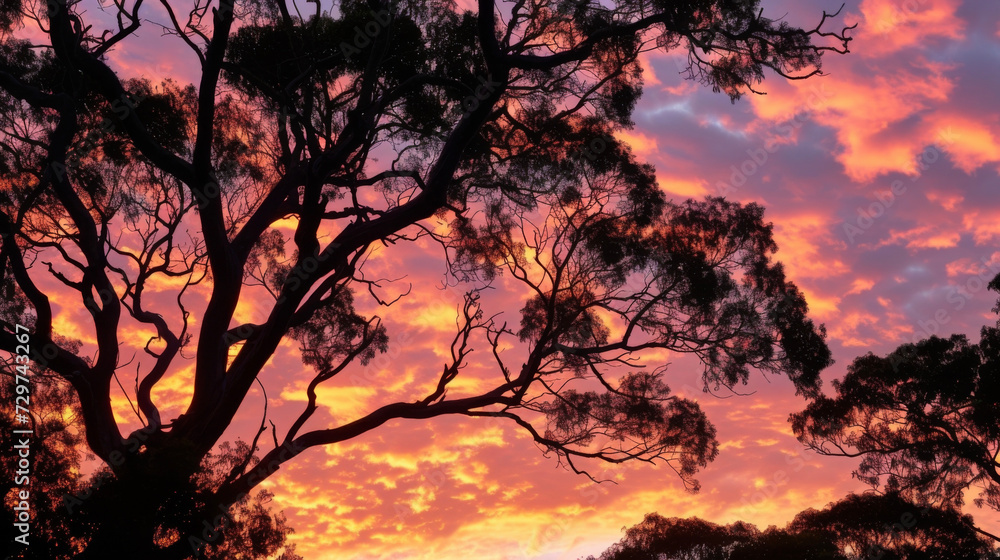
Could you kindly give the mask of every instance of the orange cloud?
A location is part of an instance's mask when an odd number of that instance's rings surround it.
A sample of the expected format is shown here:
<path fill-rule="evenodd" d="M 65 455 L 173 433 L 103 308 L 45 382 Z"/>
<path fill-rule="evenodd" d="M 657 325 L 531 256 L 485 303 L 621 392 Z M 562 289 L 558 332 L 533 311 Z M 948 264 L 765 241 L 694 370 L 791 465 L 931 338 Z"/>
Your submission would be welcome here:
<path fill-rule="evenodd" d="M 925 119 L 922 114 L 927 108 L 946 101 L 955 84 L 946 74 L 951 66 L 916 57 L 907 67 L 895 67 L 891 70 L 877 74 L 842 74 L 822 79 L 821 84 L 793 82 L 770 89 L 768 95 L 753 97 L 752 102 L 756 114 L 763 119 L 776 122 L 807 118 L 835 130 L 839 148 L 835 157 L 843 166 L 848 177 L 857 182 L 867 182 L 882 174 L 895 171 L 913 175 L 920 173 L 919 156 L 926 147 L 940 142 L 942 131 L 936 122 Z M 899 130 L 902 122 L 919 115 L 921 124 L 916 134 Z"/>
<path fill-rule="evenodd" d="M 668 193 L 677 195 L 683 199 L 690 198 L 700 198 L 709 194 L 713 194 L 704 180 L 676 177 L 666 177 L 658 174 L 657 177 L 658 184 L 662 190 Z"/>
<path fill-rule="evenodd" d="M 989 245 L 994 244 L 1000 237 L 1000 211 L 990 210 L 977 210 L 968 211 L 964 216 L 962 220 L 964 228 L 967 232 L 971 232 L 976 245 Z"/>
<path fill-rule="evenodd" d="M 1000 261 L 1000 252 L 992 254 L 989 258 L 983 258 L 978 260 L 973 258 L 963 258 L 947 263 L 945 268 L 948 277 L 951 278 L 961 276 L 965 277 L 978 275 L 983 271 L 984 267 L 991 267 Z"/>
<path fill-rule="evenodd" d="M 941 136 L 946 150 L 957 167 L 966 173 L 970 173 L 989 163 L 1000 163 L 1000 120 L 996 115 L 980 116 L 973 118 L 952 111 L 946 112 L 938 111 L 928 119 Z"/>
<path fill-rule="evenodd" d="M 876 284 L 873 280 L 859 278 L 854 280 L 849 291 L 845 295 L 859 294 L 869 290 Z"/>
<path fill-rule="evenodd" d="M 950 230 L 947 224 L 937 224 L 933 225 L 921 226 L 906 230 L 890 230 L 889 238 L 880 242 L 876 247 L 893 245 L 904 243 L 907 248 L 914 249 L 938 249 L 956 247 L 961 238 L 960 232 Z"/>
<path fill-rule="evenodd" d="M 944 192 L 928 191 L 925 195 L 928 200 L 938 204 L 947 211 L 952 212 L 956 210 L 959 204 L 961 204 L 964 200 L 964 196 L 957 194 Z"/>
<path fill-rule="evenodd" d="M 644 158 L 657 151 L 657 145 L 656 138 L 640 132 L 630 131 L 620 131 L 615 134 L 619 140 L 623 141 L 630 146 L 634 153 L 638 156 Z"/>
<path fill-rule="evenodd" d="M 884 56 L 907 48 L 925 44 L 933 38 L 944 38 L 958 40 L 964 39 L 965 22 L 957 16 L 957 11 L 961 4 L 961 0 L 863 0 L 860 6 L 860 23 L 856 36 L 857 42 L 865 47 L 856 49 L 861 56 L 870 57 Z"/>
<path fill-rule="evenodd" d="M 775 240 L 779 248 L 775 257 L 784 264 L 789 276 L 797 281 L 808 279 L 823 278 L 848 272 L 848 266 L 836 257 L 832 258 L 824 254 L 824 249 L 838 242 L 834 239 L 835 223 L 833 217 L 814 212 L 775 217 L 774 232 Z"/>

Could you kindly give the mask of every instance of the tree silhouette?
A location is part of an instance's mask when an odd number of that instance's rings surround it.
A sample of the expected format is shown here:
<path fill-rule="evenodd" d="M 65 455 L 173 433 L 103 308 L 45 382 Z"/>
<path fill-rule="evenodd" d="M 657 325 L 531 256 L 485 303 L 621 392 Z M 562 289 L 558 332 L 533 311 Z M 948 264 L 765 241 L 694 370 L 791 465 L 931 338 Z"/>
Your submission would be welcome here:
<path fill-rule="evenodd" d="M 626 530 L 623 539 L 611 547 L 600 556 L 599 560 L 634 560 L 656 558 L 660 556 L 689 560 L 712 560 L 726 558 L 737 545 L 753 538 L 758 532 L 754 526 L 741 522 L 726 526 L 722 526 L 696 518 L 683 519 L 679 518 L 665 518 L 656 513 L 646 514 L 642 522 Z"/>
<path fill-rule="evenodd" d="M 664 518 L 657 513 L 646 514 L 642 522 L 626 530 L 625 537 L 596 558 L 590 556 L 588 560 L 726 560 L 761 558 L 771 558 L 795 560 L 847 560 L 839 552 L 828 535 L 813 531 L 791 532 L 771 527 L 762 532 L 752 524 L 740 521 L 723 526 L 696 518 Z"/>
<path fill-rule="evenodd" d="M 851 494 L 821 510 L 809 510 L 799 513 L 787 527 L 788 531 L 799 534 L 810 532 L 823 534 L 844 551 L 853 551 L 854 557 L 889 560 L 946 558 L 975 560 L 988 557 L 996 551 L 992 545 L 978 534 L 970 516 L 961 515 L 953 510 L 919 505 L 905 499 L 895 492 L 884 494 Z"/>
<path fill-rule="evenodd" d="M 1000 452 L 1000 428 L 996 425 L 1000 404 L 1000 329 L 988 327 L 982 329 L 979 344 L 971 344 L 963 334 L 944 339 L 935 336 L 915 344 L 904 344 L 885 357 L 868 354 L 855 360 L 843 380 L 832 382 L 837 394 L 833 397 L 820 396 L 791 418 L 795 435 L 810 448 L 824 455 L 863 458 L 854 475 L 876 488 L 884 484 L 885 491 L 898 492 L 917 503 L 955 509 L 963 504 L 963 492 L 971 487 L 980 490 L 975 504 L 1000 511 L 1000 470 L 996 455 Z M 982 533 L 1000 541 L 995 535 L 980 529 Z"/>
<path fill-rule="evenodd" d="M 15 325 L 27 325 L 45 366 L 71 383 L 80 402 L 87 444 L 114 474 L 100 491 L 116 500 L 86 546 L 84 557 L 180 558 L 190 553 L 188 538 L 304 449 L 351 439 L 398 418 L 423 419 L 449 414 L 509 419 L 579 473 L 587 460 L 665 462 L 695 489 L 694 472 L 717 454 L 714 429 L 695 402 L 670 394 L 661 373 L 638 366 L 643 351 L 664 349 L 698 356 L 707 386 L 745 382 L 752 368 L 788 374 L 800 392 L 814 395 L 830 355 L 819 330 L 807 318 L 803 296 L 770 258 L 776 248 L 760 207 L 712 199 L 672 203 L 658 189 L 652 167 L 638 161 L 613 133 L 628 127 L 642 85 L 640 53 L 674 48 L 688 56 L 688 76 L 735 99 L 758 86 L 767 70 L 795 80 L 819 74 L 822 53 L 847 51 L 847 30 L 826 32 L 827 12 L 812 30 L 765 18 L 756 0 L 616 1 L 614 6 L 588 1 L 479 2 L 476 14 L 444 1 L 339 2 L 333 11 L 293 16 L 281 0 L 198 2 L 182 12 L 175 2 L 160 1 L 170 20 L 163 29 L 188 45 L 202 72 L 196 86 L 121 78 L 106 62 L 111 50 L 127 49 L 146 9 L 140 0 L 120 2 L 111 30 L 90 23 L 82 0 L 53 0 L 46 3 L 5 4 L 0 59 L 3 135 L 0 151 L 3 282 L 13 303 L 3 310 L 0 349 L 16 351 Z M 415 401 L 389 402 L 341 426 L 306 426 L 319 406 L 316 388 L 388 348 L 392 338 L 379 317 L 356 312 L 356 298 L 391 305 L 397 285 L 364 274 L 372 247 L 411 246 L 418 242 L 438 243 L 451 279 L 469 287 L 447 363 L 424 373 L 435 387 Z M 158 524 L 160 503 L 181 499 L 283 339 L 298 340 L 308 372 L 307 406 L 259 460 L 250 458 L 265 425 L 216 491 L 191 502 L 185 528 L 166 534 Z M 122 329 L 137 324 L 156 332 L 137 352 L 143 359 L 133 397 L 142 429 L 125 436 L 111 409 L 111 386 L 124 361 Z M 59 344 L 47 284 L 86 308 L 93 344 L 77 352 Z M 479 291 L 501 272 L 530 289 L 517 330 L 483 308 Z M 447 392 L 476 346 L 496 357 L 496 384 L 479 394 L 453 398 Z M 151 389 L 194 359 L 193 395 L 184 415 L 163 419 Z M 270 300 L 267 311 L 254 323 L 234 320 L 238 304 Z M 37 24 L 49 42 L 40 46 L 15 34 L 17 23 Z M 177 285 L 172 298 L 146 296 L 152 286 Z M 207 302 L 193 298 L 191 287 L 205 281 Z M 295 233 L 285 240 L 278 223 L 294 223 Z M 517 358 L 499 348 L 517 338 Z"/>
<path fill-rule="evenodd" d="M 626 530 L 624 537 L 594 560 L 748 560 L 765 558 L 783 560 L 857 560 L 878 558 L 882 560 L 921 560 L 925 559 L 980 560 L 995 552 L 994 548 L 977 534 L 970 517 L 960 515 L 952 510 L 922 507 L 907 501 L 896 494 L 851 494 L 819 511 L 810 509 L 800 513 L 783 530 L 772 526 L 763 531 L 751 524 L 741 521 L 728 525 L 719 525 L 696 518 L 665 518 L 655 513 L 647 514 L 642 522 Z"/>
<path fill-rule="evenodd" d="M 101 493 L 112 473 L 106 468 L 88 477 L 81 475 L 83 439 L 79 418 L 79 406 L 68 383 L 36 371 L 31 394 L 32 413 L 35 417 L 30 444 L 31 470 L 28 506 L 31 516 L 28 547 L 7 546 L 21 549 L 6 558 L 49 560 L 69 560 L 77 557 L 90 537 L 106 516 L 101 509 L 119 507 L 120 498 Z M 221 527 L 221 534 L 203 533 L 199 535 L 202 558 L 219 559 L 262 560 L 276 557 L 280 560 L 302 560 L 294 552 L 294 546 L 286 543 L 286 537 L 291 531 L 281 513 L 273 513 L 268 505 L 272 496 L 270 492 L 262 490 L 233 506 Z M 239 441 L 234 447 L 225 441 L 217 453 L 208 454 L 194 483 L 194 492 L 187 495 L 188 500 L 197 499 L 198 494 L 210 494 L 235 464 L 247 456 L 248 444 Z M 6 476 L 0 488 L 4 501 L 1 536 L 9 544 L 21 533 L 14 525 L 19 492 L 28 487 Z M 186 495 L 179 492 L 172 501 L 161 506 L 159 526 L 162 533 L 176 531 L 178 522 L 183 523 L 191 504 L 177 498 Z M 0 415 L 0 448 L 10 450 L 22 436 L 14 434 L 13 430 L 28 427 L 17 423 L 11 411 L 5 408 Z M 5 380 L 0 387 L 0 397 L 14 401 L 10 389 L 14 384 Z M 64 339 L 61 343 L 66 348 L 79 348 L 79 344 Z M 11 363 L 2 369 L 3 377 L 14 377 L 9 374 Z M 3 460 L 6 465 L 13 458 L 5 454 Z M 13 467 L 4 472 L 16 472 Z"/>
<path fill-rule="evenodd" d="M 75 549 L 66 525 L 62 497 L 78 490 L 81 484 L 80 463 L 80 449 L 83 445 L 82 433 L 74 428 L 76 411 L 71 386 L 51 379 L 43 381 L 36 374 L 30 399 L 34 418 L 32 424 L 16 423 L 13 407 L 5 407 L 0 414 L 0 449 L 5 450 L 2 459 L 5 475 L 0 483 L 0 490 L 4 505 L 0 520 L 0 536 L 11 550 L 20 546 L 14 539 L 23 533 L 16 526 L 18 511 L 14 508 L 22 501 L 27 501 L 27 510 L 31 515 L 30 547 L 24 550 L 28 558 L 71 558 Z M 33 430 L 30 440 L 30 490 L 27 500 L 20 499 L 19 492 L 28 489 L 27 480 L 16 477 L 17 447 L 26 436 L 13 431 L 28 428 Z M 15 402 L 13 363 L 4 363 L 0 368 L 0 397 L 5 402 Z M 68 349 L 78 349 L 79 345 L 62 339 L 61 344 Z"/>

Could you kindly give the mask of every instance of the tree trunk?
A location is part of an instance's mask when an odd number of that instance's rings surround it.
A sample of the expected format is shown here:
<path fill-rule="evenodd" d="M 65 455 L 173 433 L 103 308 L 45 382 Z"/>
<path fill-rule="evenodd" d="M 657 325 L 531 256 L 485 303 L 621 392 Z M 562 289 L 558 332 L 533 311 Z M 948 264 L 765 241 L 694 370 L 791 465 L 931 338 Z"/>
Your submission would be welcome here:
<path fill-rule="evenodd" d="M 158 469 L 138 468 L 105 483 L 87 501 L 84 520 L 93 524 L 92 536 L 80 558 L 84 560 L 132 559 L 169 560 L 180 560 L 195 556 L 195 551 L 187 545 L 189 535 L 180 535 L 185 545 L 172 547 L 168 550 L 161 549 L 154 541 L 157 526 L 165 521 L 161 508 L 167 500 L 184 494 L 187 489 L 182 476 L 170 476 L 177 472 L 161 464 Z M 182 510 L 169 512 L 182 517 L 189 513 L 181 508 L 182 501 L 169 507 Z"/>
<path fill-rule="evenodd" d="M 84 552 L 79 556 L 83 560 L 101 560 L 117 558 L 159 558 L 155 550 L 153 539 L 155 528 L 155 515 L 158 504 L 151 504 L 146 495 L 138 494 L 116 503 L 109 500 L 110 504 L 95 516 L 96 529 Z"/>

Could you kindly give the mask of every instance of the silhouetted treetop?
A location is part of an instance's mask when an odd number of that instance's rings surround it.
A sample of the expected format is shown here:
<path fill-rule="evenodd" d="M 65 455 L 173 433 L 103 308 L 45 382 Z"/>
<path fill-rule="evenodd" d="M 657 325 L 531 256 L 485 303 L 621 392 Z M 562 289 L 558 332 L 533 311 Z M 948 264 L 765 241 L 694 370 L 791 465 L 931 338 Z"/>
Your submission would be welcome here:
<path fill-rule="evenodd" d="M 955 510 L 921 506 L 905 499 L 895 492 L 884 495 L 870 493 L 849 495 L 821 510 L 807 510 L 799 513 L 786 529 L 798 533 L 812 531 L 827 534 L 840 550 L 854 551 L 854 557 L 877 557 L 887 560 L 912 560 L 937 558 L 974 559 L 986 558 L 995 550 L 977 531 L 970 516 L 958 514 Z"/>
<path fill-rule="evenodd" d="M 855 475 L 876 488 L 884 485 L 885 491 L 898 492 L 919 503 L 957 508 L 963 504 L 963 492 L 971 487 L 980 490 L 976 503 L 1000 511 L 1000 466 L 996 461 L 1000 438 L 996 420 L 1000 405 L 1000 329 L 984 327 L 979 344 L 971 344 L 963 334 L 944 339 L 934 336 L 918 343 L 902 345 L 884 358 L 870 354 L 855 359 L 844 379 L 832 382 L 836 393 L 833 397 L 819 396 L 803 411 L 791 416 L 794 432 L 801 441 L 820 454 L 863 458 Z"/>
<path fill-rule="evenodd" d="M 647 514 L 642 522 L 627 529 L 622 540 L 611 546 L 595 560 L 870 560 L 876 558 L 883 560 L 980 560 L 996 553 L 996 549 L 978 535 L 970 517 L 961 515 L 951 510 L 919 506 L 896 495 L 851 494 L 821 510 L 810 509 L 800 513 L 783 529 L 772 526 L 762 531 L 743 520 L 725 526 L 695 518 L 665 518 L 655 513 Z"/>

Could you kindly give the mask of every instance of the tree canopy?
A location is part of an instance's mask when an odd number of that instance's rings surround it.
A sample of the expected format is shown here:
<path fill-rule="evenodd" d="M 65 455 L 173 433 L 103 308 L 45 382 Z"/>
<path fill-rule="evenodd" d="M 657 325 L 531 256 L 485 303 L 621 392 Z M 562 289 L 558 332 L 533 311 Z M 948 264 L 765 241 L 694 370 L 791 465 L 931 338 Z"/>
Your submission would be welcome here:
<path fill-rule="evenodd" d="M 0 514 L 0 537 L 11 550 L 19 545 L 14 538 L 23 533 L 15 526 L 20 511 L 33 512 L 35 517 L 30 536 L 29 558 L 70 558 L 75 551 L 73 540 L 66 537 L 73 532 L 67 530 L 62 498 L 78 490 L 81 486 L 80 459 L 83 438 L 74 416 L 78 413 L 69 384 L 50 381 L 36 384 L 31 399 L 34 415 L 33 424 L 16 423 L 15 409 L 6 406 L 0 414 L 0 449 L 4 450 L 3 462 L 5 475 L 0 483 L 0 496 L 3 500 L 3 510 Z M 31 491 L 27 500 L 22 500 L 19 491 L 26 489 L 28 480 L 25 469 L 21 469 L 23 478 L 17 475 L 18 446 L 27 437 L 14 431 L 27 429 L 33 429 L 31 453 Z M 14 363 L 6 361 L 0 368 L 0 397 L 6 402 L 15 402 Z"/>
<path fill-rule="evenodd" d="M 611 546 L 595 560 L 750 560 L 763 558 L 781 560 L 856 560 L 877 558 L 883 560 L 922 560 L 926 559 L 979 560 L 995 552 L 995 548 L 977 533 L 971 519 L 948 509 L 921 507 L 894 494 L 868 494 L 851 494 L 821 510 L 809 509 L 798 514 L 785 528 L 769 527 L 762 531 L 752 524 L 741 521 L 722 526 L 697 518 L 665 518 L 655 513 L 648 514 L 641 523 L 627 529 L 621 541 Z"/>
<path fill-rule="evenodd" d="M 946 339 L 934 336 L 914 344 L 902 345 L 884 358 L 870 353 L 855 360 L 842 380 L 833 381 L 834 397 L 818 396 L 806 409 L 791 416 L 793 430 L 798 438 L 811 449 L 823 455 L 863 458 L 854 475 L 875 488 L 899 493 L 920 504 L 956 509 L 962 507 L 966 489 L 979 491 L 974 503 L 1000 512 L 1000 471 L 997 457 L 1000 450 L 1000 433 L 996 421 L 1000 407 L 1000 329 L 984 326 L 979 344 L 971 344 L 965 335 L 953 335 Z"/>
<path fill-rule="evenodd" d="M 26 509 L 33 513 L 27 547 L 4 557 L 8 559 L 67 560 L 75 559 L 107 515 L 104 509 L 120 507 L 121 497 L 98 492 L 113 475 L 107 467 L 87 476 L 83 474 L 84 446 L 78 404 L 69 383 L 36 370 L 30 400 L 34 423 L 28 426 L 16 422 L 14 412 L 7 407 L 0 415 L 0 449 L 11 450 L 25 438 L 13 430 L 32 428 L 30 477 L 22 482 L 13 476 L 4 478 L 0 490 L 4 502 L 1 537 L 10 550 L 17 547 L 15 537 L 24 534 L 16 528 L 20 491 L 31 486 Z M 276 557 L 280 560 L 301 560 L 285 537 L 292 532 L 283 515 L 272 511 L 270 491 L 261 490 L 235 504 L 220 524 L 198 535 L 201 558 L 216 559 L 262 560 Z M 234 445 L 224 441 L 217 451 L 206 456 L 193 486 L 158 508 L 160 540 L 168 540 L 195 502 L 212 493 L 236 464 L 246 457 L 248 445 L 242 441 Z M 13 376 L 14 363 L 5 363 L 0 371 L 5 381 L 0 387 L 0 397 L 14 401 L 7 378 Z M 8 473 L 15 473 L 14 458 L 6 455 L 2 458 Z M 70 349 L 80 346 L 64 341 Z"/>
<path fill-rule="evenodd" d="M 802 294 L 772 259 L 776 247 L 761 207 L 718 200 L 668 202 L 648 166 L 614 135 L 628 126 L 642 87 L 640 53 L 673 49 L 687 56 L 688 76 L 735 100 L 759 87 L 767 71 L 792 80 L 818 75 L 824 52 L 847 53 L 848 32 L 824 29 L 833 14 L 818 14 L 816 28 L 801 28 L 764 16 L 757 0 L 478 2 L 476 13 L 442 0 L 339 2 L 310 14 L 291 13 L 284 1 L 260 0 L 180 3 L 160 0 L 170 20 L 162 29 L 188 47 L 201 72 L 196 85 L 122 75 L 109 62 L 110 53 L 128 50 L 139 27 L 149 25 L 143 0 L 115 2 L 111 20 L 99 20 L 85 0 L 5 3 L 0 14 L 0 190 L 1 282 L 9 295 L 0 315 L 0 348 L 15 353 L 17 324 L 30 327 L 36 361 L 70 383 L 79 400 L 87 445 L 114 475 L 99 491 L 118 502 L 85 546 L 84 557 L 180 558 L 190 554 L 188 537 L 305 449 L 348 440 L 398 418 L 424 419 L 447 414 L 508 419 L 579 473 L 587 460 L 664 462 L 696 489 L 695 472 L 718 453 L 714 428 L 694 401 L 671 394 L 662 367 L 641 366 L 644 351 L 663 349 L 698 356 L 707 386 L 743 384 L 754 369 L 787 374 L 802 394 L 816 395 L 820 371 L 831 361 L 822 330 L 810 321 Z M 445 365 L 426 367 L 433 389 L 417 400 L 389 402 L 341 425 L 316 425 L 317 387 L 388 349 L 394 337 L 378 315 L 358 312 L 359 298 L 389 307 L 405 287 L 364 274 L 374 246 L 399 249 L 435 242 L 449 279 L 468 289 Z M 162 502 L 182 499 L 259 379 L 260 371 L 287 337 L 301 345 L 308 403 L 296 420 L 271 431 L 273 445 L 254 459 L 265 423 L 218 486 L 167 533 L 156 513 Z M 138 428 L 125 434 L 112 409 L 111 390 L 131 351 L 142 357 L 132 391 Z M 454 397 L 448 392 L 476 346 L 495 356 L 493 385 L 476 395 Z M 193 363 L 193 396 L 180 417 L 163 419 L 152 388 Z M 502 273 L 530 291 L 518 317 L 507 319 L 484 307 L 480 292 Z M 86 309 L 88 344 L 75 349 L 60 341 L 52 294 Z M 248 301 L 268 303 L 257 321 L 237 321 L 237 307 Z M 122 335 L 130 324 L 156 333 L 138 344 Z M 170 297 L 150 297 L 153 286 L 176 286 Z M 28 38 L 21 25 L 38 26 L 44 39 Z M 206 286 L 205 300 L 193 298 L 194 286 Z M 277 224 L 295 224 L 288 239 Z"/>

